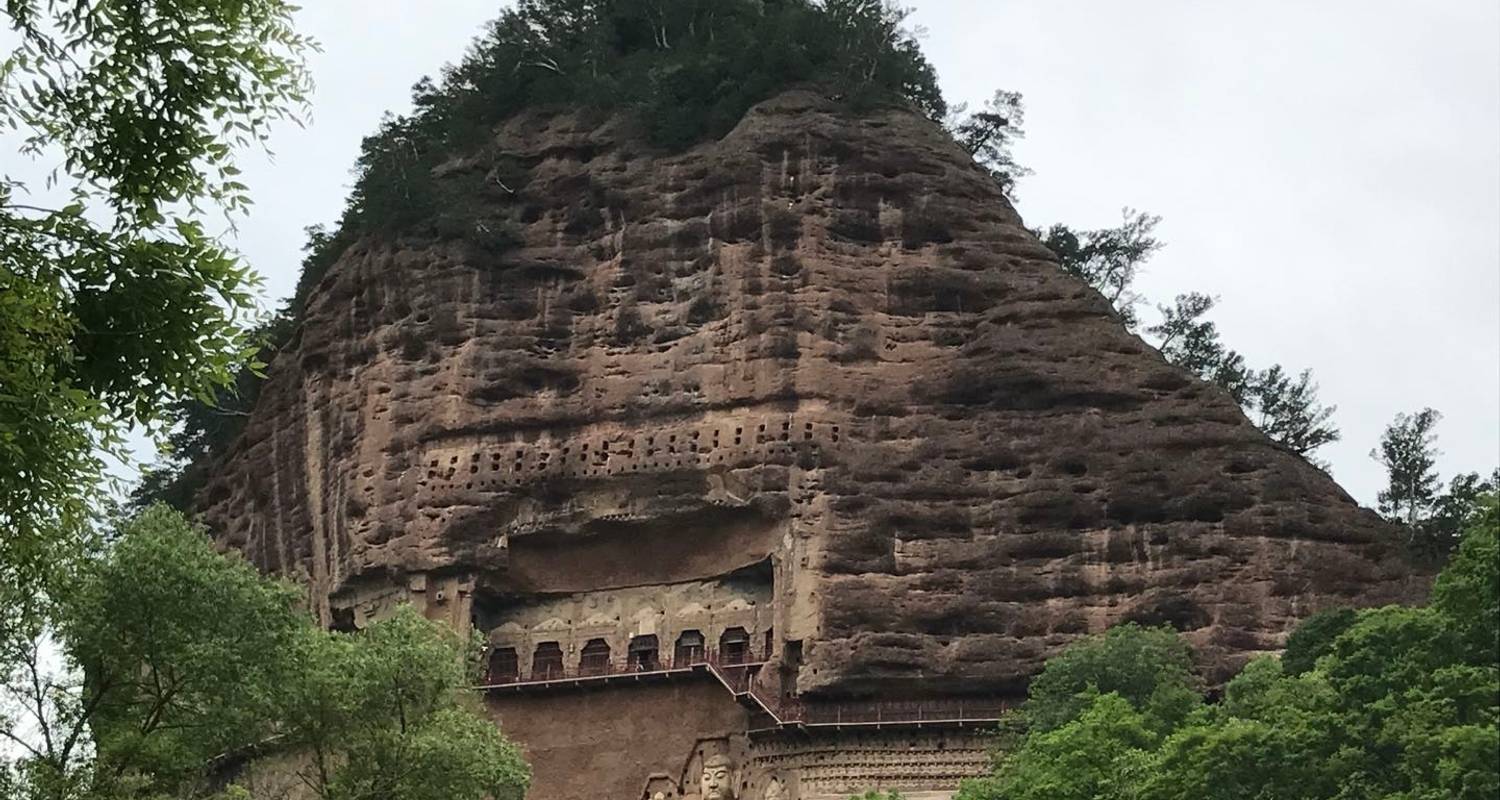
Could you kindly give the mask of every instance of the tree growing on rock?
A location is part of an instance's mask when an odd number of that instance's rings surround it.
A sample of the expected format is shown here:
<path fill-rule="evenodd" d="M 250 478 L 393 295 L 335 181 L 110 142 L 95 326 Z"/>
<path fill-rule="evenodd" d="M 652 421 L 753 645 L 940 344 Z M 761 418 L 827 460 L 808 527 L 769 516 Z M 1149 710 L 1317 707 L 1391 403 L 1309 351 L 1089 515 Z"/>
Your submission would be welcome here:
<path fill-rule="evenodd" d="M 1379 492 L 1377 499 L 1380 512 L 1406 527 L 1409 537 L 1415 538 L 1421 522 L 1426 519 L 1437 500 L 1440 483 L 1435 467 L 1437 454 L 1435 427 L 1442 417 L 1440 413 L 1429 407 L 1413 413 L 1400 413 L 1386 428 L 1377 447 L 1371 451 L 1371 457 L 1380 462 L 1387 472 L 1387 487 Z"/>
<path fill-rule="evenodd" d="M 1064 224 L 1057 224 L 1034 232 L 1042 242 L 1057 255 L 1062 268 L 1100 292 L 1110 303 L 1127 327 L 1135 328 L 1140 321 L 1136 309 L 1144 300 L 1133 288 L 1146 261 L 1163 246 L 1153 233 L 1162 218 L 1127 208 L 1122 211 L 1122 224 L 1116 227 L 1091 230 L 1076 230 Z"/>
<path fill-rule="evenodd" d="M 1419 554 L 1438 559 L 1453 551 L 1470 519 L 1481 507 L 1485 498 L 1500 490 L 1500 468 L 1485 477 L 1473 472 L 1452 476 L 1445 491 L 1435 465 L 1438 455 L 1436 427 L 1443 417 L 1437 410 L 1426 408 L 1416 412 L 1398 414 L 1386 428 L 1370 456 L 1382 464 L 1387 473 L 1387 485 L 1377 496 L 1379 512 L 1406 530 L 1409 543 Z"/>
<path fill-rule="evenodd" d="M 1019 179 L 1032 172 L 1015 161 L 1012 148 L 1016 141 L 1024 136 L 1024 106 L 1020 92 L 997 90 L 980 110 L 966 115 L 964 105 L 953 108 L 947 127 L 953 137 L 994 179 L 1009 201 L 1015 202 L 1014 190 Z"/>

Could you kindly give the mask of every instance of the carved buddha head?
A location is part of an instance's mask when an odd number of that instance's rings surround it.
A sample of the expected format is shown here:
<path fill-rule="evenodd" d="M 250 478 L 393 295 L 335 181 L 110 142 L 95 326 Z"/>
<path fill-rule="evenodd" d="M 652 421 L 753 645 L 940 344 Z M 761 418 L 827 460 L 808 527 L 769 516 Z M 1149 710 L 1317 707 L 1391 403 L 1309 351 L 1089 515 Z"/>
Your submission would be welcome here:
<path fill-rule="evenodd" d="M 727 757 L 720 754 L 705 759 L 700 780 L 700 794 L 702 800 L 735 800 L 736 792 L 734 781 L 734 762 Z"/>

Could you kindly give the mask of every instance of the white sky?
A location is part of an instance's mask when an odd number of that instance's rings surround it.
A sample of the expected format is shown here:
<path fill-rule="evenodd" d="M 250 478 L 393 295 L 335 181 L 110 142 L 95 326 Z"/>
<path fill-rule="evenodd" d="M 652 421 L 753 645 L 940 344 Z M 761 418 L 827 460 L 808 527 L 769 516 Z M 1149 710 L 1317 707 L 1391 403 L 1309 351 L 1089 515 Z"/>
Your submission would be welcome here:
<path fill-rule="evenodd" d="M 1394 413 L 1433 405 L 1446 416 L 1439 429 L 1444 479 L 1456 471 L 1489 471 L 1500 459 L 1500 4 L 1490 0 L 1352 0 L 1224 2 L 1077 0 L 909 0 L 949 101 L 979 104 L 997 87 L 1025 93 L 1028 133 L 1016 156 L 1036 173 L 1020 184 L 1020 211 L 1032 227 L 1062 221 L 1079 228 L 1113 225 L 1126 205 L 1163 216 L 1158 232 L 1168 246 L 1151 262 L 1139 288 L 1158 303 L 1191 289 L 1220 296 L 1214 315 L 1227 342 L 1257 366 L 1312 367 L 1345 439 L 1319 451 L 1342 484 L 1363 503 L 1372 504 L 1384 476 L 1367 454 Z M 405 111 L 412 82 L 460 56 L 483 22 L 498 14 L 497 0 L 315 0 L 300 14 L 300 28 L 325 46 L 310 62 L 318 85 L 308 129 L 285 127 L 273 139 L 276 159 L 246 158 L 244 167 L 256 205 L 236 244 L 267 280 L 271 298 L 287 295 L 296 280 L 304 226 L 338 217 L 361 136 L 372 131 L 384 110 Z"/>

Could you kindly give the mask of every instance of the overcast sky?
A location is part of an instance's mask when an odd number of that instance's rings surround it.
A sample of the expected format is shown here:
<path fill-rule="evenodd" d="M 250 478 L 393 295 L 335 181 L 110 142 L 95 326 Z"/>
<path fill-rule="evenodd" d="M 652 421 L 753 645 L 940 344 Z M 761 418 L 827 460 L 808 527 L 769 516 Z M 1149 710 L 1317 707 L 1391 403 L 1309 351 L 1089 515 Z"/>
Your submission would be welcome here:
<path fill-rule="evenodd" d="M 1164 303 L 1177 293 L 1196 289 L 1222 298 L 1214 314 L 1227 342 L 1257 366 L 1312 367 L 1345 438 L 1319 452 L 1345 487 L 1363 503 L 1372 504 L 1384 475 L 1367 454 L 1394 413 L 1433 406 L 1446 416 L 1439 429 L 1442 473 L 1491 470 L 1500 458 L 1500 4 L 1493 0 L 1188 2 L 912 0 L 926 51 L 950 100 L 978 104 L 998 87 L 1025 93 L 1027 136 L 1016 155 L 1036 173 L 1021 183 L 1019 210 L 1031 226 L 1060 222 L 1083 228 L 1113 225 L 1125 205 L 1159 214 L 1165 249 L 1151 262 L 1139 288 Z M 316 0 L 300 13 L 300 28 L 324 44 L 311 63 L 318 86 L 308 129 L 283 128 L 274 138 L 275 159 L 247 158 L 246 172 L 256 205 L 236 244 L 266 279 L 272 299 L 288 294 L 296 279 L 303 227 L 338 217 L 359 143 L 385 110 L 405 111 L 412 82 L 461 56 L 467 43 L 500 8 L 494 0 Z"/>

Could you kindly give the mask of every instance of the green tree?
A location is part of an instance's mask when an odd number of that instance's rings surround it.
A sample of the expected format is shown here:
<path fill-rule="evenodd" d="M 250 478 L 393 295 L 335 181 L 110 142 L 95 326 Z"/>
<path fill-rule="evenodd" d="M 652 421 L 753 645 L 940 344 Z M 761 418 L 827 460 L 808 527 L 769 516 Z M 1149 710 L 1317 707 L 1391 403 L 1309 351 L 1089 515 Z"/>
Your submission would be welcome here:
<path fill-rule="evenodd" d="M 296 675 L 289 656 L 309 622 L 297 608 L 299 593 L 290 587 L 267 581 L 246 564 L 217 554 L 202 531 L 192 528 L 178 513 L 156 506 L 124 526 L 107 554 L 72 571 L 50 612 L 67 661 L 65 669 L 46 668 L 47 631 L 37 628 L 26 638 L 12 638 L 14 668 L 5 689 L 12 706 L 27 710 L 29 737 L 8 730 L 6 736 L 27 753 L 20 767 L 39 798 L 148 797 L 189 787 L 213 758 L 268 738 L 274 733 L 274 689 Z"/>
<path fill-rule="evenodd" d="M 1060 265 L 1064 270 L 1087 283 L 1105 297 L 1126 325 L 1133 328 L 1139 321 L 1135 307 L 1143 301 L 1133 287 L 1143 265 L 1162 245 L 1153 233 L 1162 218 L 1127 208 L 1122 211 L 1122 224 L 1116 228 L 1076 231 L 1066 225 L 1056 224 L 1044 230 L 1034 231 L 1040 240 L 1058 256 Z"/>
<path fill-rule="evenodd" d="M 52 164 L 56 189 L 39 194 L 10 175 L 0 175 L 0 528 L 0 584 L 37 592 L 42 568 L 67 556 L 96 510 L 105 456 L 121 453 L 121 431 L 130 425 L 159 430 L 166 407 L 184 397 L 204 397 L 228 383 L 245 351 L 241 328 L 252 309 L 253 275 L 203 230 L 206 209 L 237 214 L 250 203 L 233 161 L 237 148 L 265 141 L 269 125 L 301 106 L 309 82 L 300 58 L 309 43 L 290 28 L 291 7 L 280 0 L 12 0 L 0 10 L 18 44 L 0 63 L 0 124 L 20 131 L 21 155 Z"/>
<path fill-rule="evenodd" d="M 1430 407 L 1411 414 L 1401 413 L 1385 429 L 1377 448 L 1371 451 L 1370 456 L 1380 462 L 1387 472 L 1387 487 L 1379 492 L 1377 497 L 1380 513 L 1407 528 L 1409 539 L 1415 540 L 1437 500 L 1440 484 L 1435 467 L 1437 454 L 1435 429 L 1442 415 Z"/>
<path fill-rule="evenodd" d="M 1500 499 L 1492 492 L 1477 500 L 1475 512 L 1467 519 L 1467 533 L 1453 558 L 1436 580 L 1432 593 L 1432 604 L 1458 632 L 1467 657 L 1472 663 L 1487 664 L 1500 663 L 1500 567 Z"/>
<path fill-rule="evenodd" d="M 1078 642 L 1047 662 L 1042 672 L 1032 681 L 1022 713 L 1030 730 L 1046 732 L 1075 719 L 1100 694 L 1114 694 L 1136 708 L 1168 721 L 1181 717 L 1197 700 L 1199 682 L 1193 670 L 1191 650 L 1171 628 L 1143 628 L 1129 622 Z"/>
<path fill-rule="evenodd" d="M 1246 367 L 1242 356 L 1222 344 L 1216 324 L 1205 317 L 1217 303 L 1217 298 L 1195 292 L 1177 295 L 1171 307 L 1159 306 L 1160 321 L 1145 330 L 1158 339 L 1157 346 L 1167 360 L 1224 389 L 1242 406 L 1250 406 L 1254 400 L 1256 375 Z"/>
<path fill-rule="evenodd" d="M 45 668 L 43 636 L 35 638 L 2 687 L 7 700 L 27 716 L 25 730 L 5 734 L 24 756 L 0 772 L 30 800 L 114 800 L 209 797 L 232 775 L 224 765 L 270 752 L 305 756 L 309 767 L 299 777 L 317 796 L 331 800 L 394 798 L 398 800 L 519 798 L 529 780 L 526 765 L 468 692 L 468 653 L 450 630 L 407 609 L 356 634 L 323 631 L 300 607 L 301 591 L 263 577 L 241 559 L 216 553 L 205 533 L 165 506 L 153 506 L 123 526 L 105 555 L 80 567 L 53 610 L 66 661 L 63 669 Z"/>
<path fill-rule="evenodd" d="M 1020 92 L 997 90 L 979 111 L 964 115 L 965 108 L 960 106 L 953 109 L 951 120 L 947 124 L 950 134 L 994 179 L 1008 200 L 1015 202 L 1015 184 L 1031 171 L 1016 162 L 1012 152 L 1013 143 L 1024 136 L 1024 106 Z"/>
<path fill-rule="evenodd" d="M 1336 638 L 1354 625 L 1358 618 L 1357 611 L 1347 608 L 1334 608 L 1317 613 L 1302 621 L 1288 638 L 1281 660 L 1281 667 L 1288 676 L 1295 676 L 1308 672 L 1315 666 L 1317 659 L 1328 652 Z"/>
<path fill-rule="evenodd" d="M 1128 700 L 1113 692 L 1104 694 L 1087 693 L 1075 718 L 1053 729 L 1030 733 L 1014 753 L 1000 756 L 993 776 L 963 782 L 955 800 L 1124 800 L 1135 796 L 1130 789 L 1139 780 L 1161 738 L 1158 726 Z"/>
<path fill-rule="evenodd" d="M 1339 438 L 1339 430 L 1330 422 L 1336 407 L 1321 405 L 1309 370 L 1304 370 L 1294 379 L 1278 364 L 1261 371 L 1249 369 L 1242 355 L 1222 344 L 1217 326 L 1205 316 L 1218 303 L 1216 298 L 1194 292 L 1177 296 L 1172 307 L 1160 306 L 1161 320 L 1145 330 L 1158 339 L 1157 346 L 1167 360 L 1224 389 L 1268 437 L 1300 455 L 1310 458 L 1314 450 Z"/>
<path fill-rule="evenodd" d="M 291 684 L 284 722 L 284 746 L 310 755 L 310 763 L 298 773 L 302 783 L 326 800 L 446 800 L 453 798 L 520 800 L 529 781 L 529 772 L 518 751 L 485 716 L 467 687 L 472 683 L 464 645 L 451 630 L 424 619 L 408 606 L 359 634 L 330 633 L 312 637 L 298 655 L 299 679 Z"/>
<path fill-rule="evenodd" d="M 1317 385 L 1312 381 L 1311 370 L 1305 369 L 1294 379 L 1278 364 L 1254 375 L 1251 385 L 1250 403 L 1257 426 L 1273 440 L 1304 457 L 1309 457 L 1317 448 L 1338 440 L 1341 434 L 1330 420 L 1337 406 L 1323 406 L 1317 396 Z"/>
<path fill-rule="evenodd" d="M 1500 491 L 1500 469 L 1496 469 L 1486 478 L 1474 472 L 1457 474 L 1451 479 L 1445 492 L 1436 498 L 1434 505 L 1423 526 L 1423 534 L 1433 550 L 1441 554 L 1449 553 L 1457 547 L 1466 529 L 1476 514 L 1484 513 L 1486 500 Z"/>

